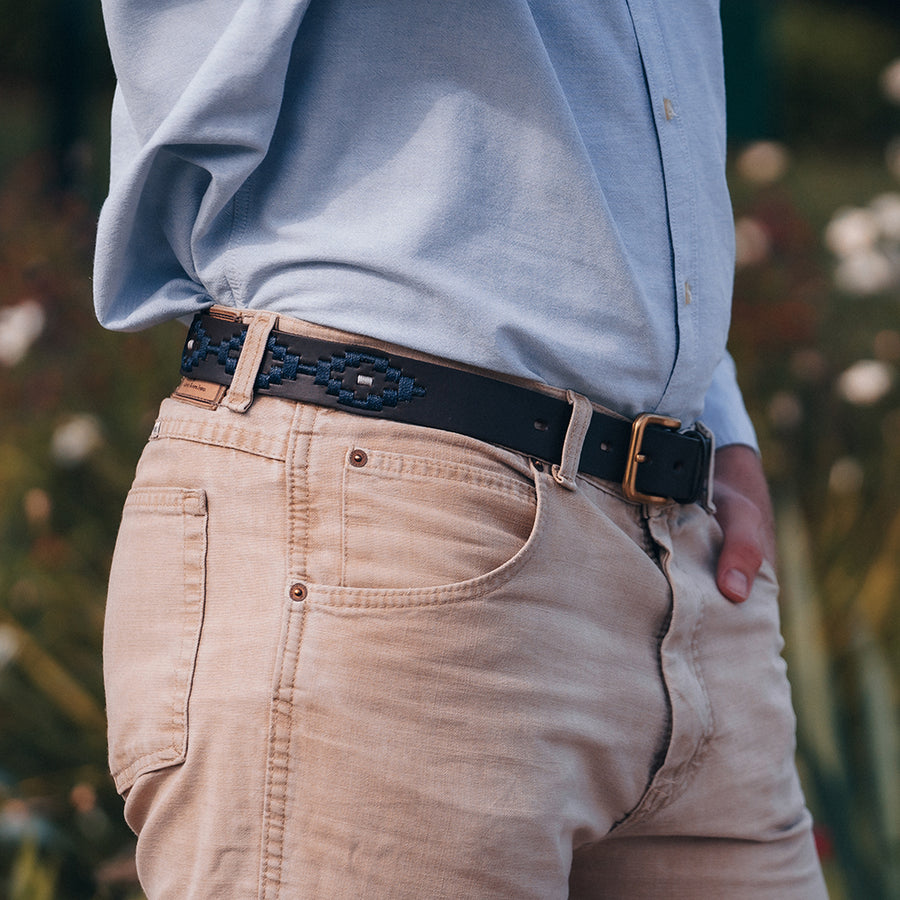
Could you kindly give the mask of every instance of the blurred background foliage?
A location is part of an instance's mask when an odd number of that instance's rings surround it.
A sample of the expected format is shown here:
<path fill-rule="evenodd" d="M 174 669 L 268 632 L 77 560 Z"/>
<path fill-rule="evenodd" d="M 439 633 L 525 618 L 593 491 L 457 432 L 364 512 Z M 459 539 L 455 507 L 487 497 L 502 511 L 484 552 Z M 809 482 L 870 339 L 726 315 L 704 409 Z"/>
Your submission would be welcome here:
<path fill-rule="evenodd" d="M 900 62 L 900 7 L 895 0 L 721 0 L 726 40 L 732 185 L 738 249 L 732 348 L 761 443 L 779 514 L 786 650 L 799 720 L 799 759 L 832 897 L 900 900 L 900 611 Z M 106 576 L 123 499 L 159 401 L 174 385 L 182 331 L 177 323 L 132 336 L 104 333 L 92 318 L 90 270 L 94 222 L 105 191 L 108 111 L 113 83 L 98 4 L 80 0 L 0 0 L 0 330 L 0 897 L 14 900 L 138 898 L 132 841 L 106 771 L 100 647 Z"/>

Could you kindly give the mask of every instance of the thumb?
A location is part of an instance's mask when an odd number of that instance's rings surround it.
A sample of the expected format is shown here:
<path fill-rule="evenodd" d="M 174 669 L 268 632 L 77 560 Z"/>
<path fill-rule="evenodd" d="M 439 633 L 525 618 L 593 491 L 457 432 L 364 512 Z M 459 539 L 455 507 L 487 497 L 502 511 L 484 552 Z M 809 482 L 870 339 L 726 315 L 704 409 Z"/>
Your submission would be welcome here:
<path fill-rule="evenodd" d="M 764 558 L 774 559 L 774 542 L 768 494 L 757 457 L 749 455 L 747 448 L 735 447 L 720 451 L 717 455 L 716 501 L 717 509 L 716 516 L 724 535 L 716 572 L 717 587 L 732 602 L 740 603 L 747 599 Z"/>
<path fill-rule="evenodd" d="M 764 559 L 763 541 L 761 537 L 762 527 L 762 517 L 757 507 L 743 496 L 720 490 L 717 496 L 717 517 L 723 532 L 723 542 L 717 566 L 716 580 L 720 591 L 733 602 L 743 602 L 750 594 L 754 580 Z"/>

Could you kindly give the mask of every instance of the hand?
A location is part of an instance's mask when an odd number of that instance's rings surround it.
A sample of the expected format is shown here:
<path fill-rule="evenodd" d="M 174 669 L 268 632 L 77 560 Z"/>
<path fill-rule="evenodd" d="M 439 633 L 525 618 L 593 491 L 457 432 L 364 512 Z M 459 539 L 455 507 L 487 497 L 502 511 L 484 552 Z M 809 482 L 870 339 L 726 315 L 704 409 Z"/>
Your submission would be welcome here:
<path fill-rule="evenodd" d="M 725 535 L 717 567 L 716 580 L 721 593 L 733 602 L 740 603 L 747 599 L 763 560 L 775 563 L 774 519 L 768 488 L 758 454 L 750 447 L 743 445 L 730 445 L 717 450 L 715 458 L 714 498 L 717 509 L 716 517 Z"/>

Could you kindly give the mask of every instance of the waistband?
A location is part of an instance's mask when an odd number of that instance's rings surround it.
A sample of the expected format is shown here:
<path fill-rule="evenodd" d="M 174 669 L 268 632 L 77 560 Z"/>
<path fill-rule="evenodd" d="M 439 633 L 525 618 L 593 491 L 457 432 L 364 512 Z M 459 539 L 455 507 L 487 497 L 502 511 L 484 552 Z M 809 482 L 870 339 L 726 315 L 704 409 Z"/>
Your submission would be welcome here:
<path fill-rule="evenodd" d="M 247 408 L 255 396 L 271 396 L 419 426 L 453 432 L 511 449 L 558 468 L 565 455 L 566 438 L 575 419 L 572 410 L 588 408 L 581 420 L 584 430 L 577 471 L 621 484 L 626 498 L 638 502 L 698 502 L 709 508 L 713 444 L 711 434 L 699 423 L 684 431 L 679 420 L 649 412 L 630 421 L 561 389 L 477 370 L 379 342 L 265 312 L 241 311 L 215 306 L 193 319 L 183 351 L 181 370 L 184 380 L 173 396 L 214 407 L 225 400 L 226 391 L 247 395 L 236 400 L 237 408 Z M 238 364 L 243 352 L 259 357 L 244 385 L 238 383 Z"/>

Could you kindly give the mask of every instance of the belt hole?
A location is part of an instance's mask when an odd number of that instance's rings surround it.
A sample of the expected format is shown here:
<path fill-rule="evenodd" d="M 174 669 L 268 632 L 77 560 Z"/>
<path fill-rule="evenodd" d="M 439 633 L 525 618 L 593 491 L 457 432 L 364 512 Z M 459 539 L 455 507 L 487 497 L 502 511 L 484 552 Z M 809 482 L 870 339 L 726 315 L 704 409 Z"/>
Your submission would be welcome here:
<path fill-rule="evenodd" d="M 305 584 L 301 583 L 296 583 L 291 586 L 289 593 L 291 600 L 299 602 L 305 600 L 308 594 L 308 590 Z"/>
<path fill-rule="evenodd" d="M 368 459 L 367 455 L 363 450 L 355 449 L 350 454 L 349 461 L 351 466 L 359 468 L 364 467 L 367 463 Z"/>
<path fill-rule="evenodd" d="M 542 419 L 536 419 L 533 424 L 535 430 L 540 431 L 546 431 L 549 429 L 549 425 L 547 421 Z"/>

